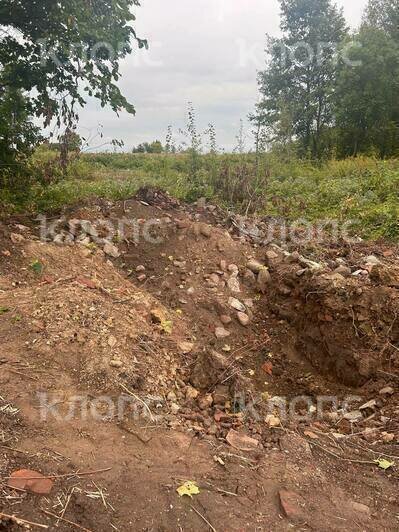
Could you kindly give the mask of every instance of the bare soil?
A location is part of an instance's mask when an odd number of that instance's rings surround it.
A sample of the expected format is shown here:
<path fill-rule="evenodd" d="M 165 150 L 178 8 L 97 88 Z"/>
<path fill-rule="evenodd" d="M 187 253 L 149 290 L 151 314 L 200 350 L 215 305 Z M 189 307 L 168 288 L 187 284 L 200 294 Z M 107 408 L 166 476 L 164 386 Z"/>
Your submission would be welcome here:
<path fill-rule="evenodd" d="M 100 243 L 66 244 L 40 241 L 38 222 L 27 218 L 9 219 L 0 224 L 0 530 L 31 529 L 109 531 L 230 531 L 341 530 L 390 531 L 399 529 L 398 473 L 399 457 L 399 248 L 383 243 L 344 244 L 326 241 L 318 246 L 259 241 L 249 226 L 263 227 L 267 220 L 246 220 L 246 231 L 238 231 L 241 221 L 212 206 L 181 205 L 160 191 L 145 188 L 134 199 L 116 204 L 100 201 L 60 213 L 65 219 L 117 221 L 124 218 L 137 221 L 140 237 L 130 232 L 113 240 L 120 257 L 106 256 Z M 354 410 L 370 401 L 357 421 L 347 419 L 345 410 L 326 409 L 321 415 L 309 416 L 302 402 L 297 404 L 296 415 L 285 418 L 276 410 L 277 424 L 270 423 L 269 399 L 278 397 L 290 400 L 303 395 L 315 403 L 320 396 L 334 396 L 340 404 L 349 396 L 359 396 Z M 20 469 L 32 469 L 54 479 L 51 494 L 42 496 L 8 487 L 8 476 Z M 267 266 L 266 285 L 246 267 L 252 258 Z M 187 481 L 195 481 L 200 494 L 180 497 L 176 489 Z M 231 303 L 232 296 L 244 305 L 248 324 L 242 325 Z M 336 273 L 336 267 L 343 264 L 352 271 L 346 276 Z M 382 458 L 393 464 L 386 471 L 377 464 Z M 114 408 L 122 398 L 127 404 L 122 413 Z M 142 236 L 150 226 L 151 243 Z M 145 225 L 147 220 L 158 220 L 158 224 Z"/>

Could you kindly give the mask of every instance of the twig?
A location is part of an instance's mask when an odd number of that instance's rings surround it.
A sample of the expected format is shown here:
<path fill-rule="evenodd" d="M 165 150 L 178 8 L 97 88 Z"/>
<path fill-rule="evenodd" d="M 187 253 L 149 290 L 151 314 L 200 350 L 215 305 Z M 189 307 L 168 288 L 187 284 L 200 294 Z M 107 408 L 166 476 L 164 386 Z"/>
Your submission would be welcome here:
<path fill-rule="evenodd" d="M 13 373 L 24 377 L 35 381 L 38 379 L 35 377 L 33 377 L 22 372 L 9 368 L 8 371 Z"/>
<path fill-rule="evenodd" d="M 27 525 L 39 527 L 40 528 L 46 529 L 50 528 L 46 525 L 28 521 L 17 517 L 13 515 L 8 515 L 0 512 L 0 518 L 10 519 L 14 522 L 19 525 Z"/>
<path fill-rule="evenodd" d="M 145 407 L 149 414 L 152 421 L 155 421 L 155 419 L 150 409 L 146 403 L 136 395 L 132 392 L 125 386 L 122 383 L 121 385 L 122 389 L 131 396 L 141 403 Z"/>
<path fill-rule="evenodd" d="M 356 460 L 348 458 L 343 457 L 338 455 L 318 444 L 313 441 L 309 441 L 308 443 L 317 447 L 321 449 L 328 454 L 329 454 L 335 458 L 354 463 L 362 464 L 375 465 L 375 462 L 370 461 Z"/>
<path fill-rule="evenodd" d="M 226 491 L 208 482 L 206 484 L 212 488 L 219 492 L 227 495 L 236 497 L 238 496 L 237 494 L 232 492 Z"/>
<path fill-rule="evenodd" d="M 0 448 L 2 448 L 15 452 L 22 454 L 30 454 L 26 451 L 23 451 L 18 449 L 3 445 L 0 444 Z"/>
<path fill-rule="evenodd" d="M 41 508 L 40 510 L 44 513 L 57 519 L 69 524 L 74 527 L 77 528 L 86 532 L 94 532 L 78 524 L 68 520 L 53 513 L 48 511 Z M 44 528 L 48 528 L 47 526 Z"/>
<path fill-rule="evenodd" d="M 75 488 L 74 486 L 68 495 L 67 498 L 66 503 L 62 511 L 59 519 L 61 519 L 63 518 L 68 507 L 72 496 L 74 492 Z M 59 524 L 59 520 L 57 523 L 57 527 Z"/>
<path fill-rule="evenodd" d="M 190 506 L 197 514 L 199 516 L 203 519 L 205 523 L 209 526 L 212 531 L 212 532 L 216 532 L 216 530 L 204 516 L 193 506 L 191 504 Z"/>
<path fill-rule="evenodd" d="M 399 375 L 397 375 L 390 373 L 380 370 L 378 370 L 378 373 L 388 376 L 393 377 L 391 378 L 399 379 Z"/>

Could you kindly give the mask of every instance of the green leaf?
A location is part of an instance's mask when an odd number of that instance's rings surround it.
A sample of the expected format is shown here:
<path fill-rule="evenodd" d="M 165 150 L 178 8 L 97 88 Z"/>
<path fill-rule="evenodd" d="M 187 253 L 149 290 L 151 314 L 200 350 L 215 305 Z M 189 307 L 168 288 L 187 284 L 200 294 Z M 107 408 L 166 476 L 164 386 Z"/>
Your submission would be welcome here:
<path fill-rule="evenodd" d="M 187 481 L 181 486 L 176 490 L 180 497 L 187 496 L 191 498 L 195 495 L 196 495 L 200 493 L 200 491 L 198 487 L 194 481 Z"/>
<path fill-rule="evenodd" d="M 43 270 L 43 266 L 40 262 L 39 260 L 35 260 L 29 265 L 36 274 L 41 274 Z"/>

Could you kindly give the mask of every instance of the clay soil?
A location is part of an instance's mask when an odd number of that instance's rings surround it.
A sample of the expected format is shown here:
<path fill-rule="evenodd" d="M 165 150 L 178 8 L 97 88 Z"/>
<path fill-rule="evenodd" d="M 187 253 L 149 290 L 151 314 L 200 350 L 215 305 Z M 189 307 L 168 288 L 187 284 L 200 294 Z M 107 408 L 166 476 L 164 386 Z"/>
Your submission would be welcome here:
<path fill-rule="evenodd" d="M 212 206 L 182 205 L 159 191 L 144 189 L 133 199 L 118 203 L 99 201 L 60 213 L 64 220 L 58 227 L 67 231 L 68 220 L 108 220 L 116 227 L 119 219 L 135 220 L 140 232 L 115 236 L 113 242 L 119 256 L 106 255 L 99 243 L 41 241 L 37 221 L 24 216 L 0 223 L 0 530 L 31 529 L 105 531 L 215 531 L 219 532 L 307 530 L 323 531 L 391 531 L 399 529 L 398 471 L 399 463 L 399 248 L 383 243 L 334 243 L 327 240 L 320 245 L 263 242 L 238 229 L 240 222 Z M 348 411 L 327 409 L 322 415 L 282 417 L 277 409 L 270 420 L 269 399 L 279 397 L 288 401 L 303 395 L 315 403 L 320 396 L 336 397 L 340 403 L 350 396 L 358 396 L 357 403 L 349 409 L 362 414 L 356 421 L 345 416 Z M 53 479 L 51 493 L 40 495 L 8 486 L 11 473 L 28 468 Z M 175 490 L 188 480 L 197 483 L 199 494 L 181 497 Z M 263 284 L 247 264 L 256 259 L 268 274 Z M 245 318 L 232 308 L 232 297 L 242 303 Z M 113 408 L 122 396 L 128 405 L 121 414 Z M 336 272 L 340 265 L 350 269 L 348 276 Z M 261 227 L 268 221 L 250 220 Z M 142 235 L 147 227 L 152 241 Z M 305 414 L 303 403 L 295 413 Z M 382 469 L 383 459 L 391 465 Z"/>

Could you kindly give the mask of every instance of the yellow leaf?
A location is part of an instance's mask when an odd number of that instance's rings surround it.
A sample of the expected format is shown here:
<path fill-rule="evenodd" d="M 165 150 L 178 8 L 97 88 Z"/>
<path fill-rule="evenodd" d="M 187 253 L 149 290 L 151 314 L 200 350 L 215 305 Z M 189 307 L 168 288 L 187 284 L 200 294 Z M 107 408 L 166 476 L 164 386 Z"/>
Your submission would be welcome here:
<path fill-rule="evenodd" d="M 161 329 L 167 334 L 171 334 L 172 332 L 173 325 L 172 321 L 167 320 L 163 320 L 161 323 Z"/>
<path fill-rule="evenodd" d="M 200 493 L 200 491 L 198 487 L 195 483 L 194 481 L 188 481 L 183 484 L 183 485 L 178 488 L 177 487 L 177 492 L 179 495 L 181 497 L 186 495 L 192 498 L 193 495 L 196 495 Z"/>
<path fill-rule="evenodd" d="M 378 466 L 379 467 L 384 470 L 388 470 L 389 469 L 395 465 L 395 463 L 387 460 L 385 459 L 377 459 L 379 460 L 375 460 L 375 462 Z"/>

